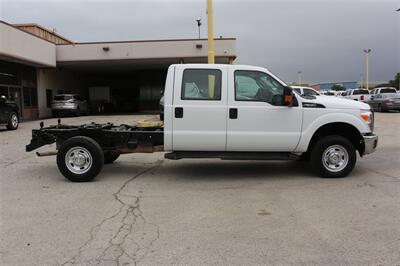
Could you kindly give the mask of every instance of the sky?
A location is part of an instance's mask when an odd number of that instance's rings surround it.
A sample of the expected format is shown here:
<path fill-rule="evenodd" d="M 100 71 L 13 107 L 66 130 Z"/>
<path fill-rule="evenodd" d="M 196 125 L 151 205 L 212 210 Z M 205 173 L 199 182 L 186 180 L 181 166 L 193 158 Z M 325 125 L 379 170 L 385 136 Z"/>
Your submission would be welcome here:
<path fill-rule="evenodd" d="M 300 70 L 302 81 L 313 83 L 320 82 L 359 81 L 365 77 L 365 60 L 364 49 L 371 49 L 369 79 L 373 82 L 383 82 L 394 78 L 395 73 L 400 72 L 400 12 L 395 11 L 400 8 L 400 1 L 370 0 L 349 0 L 345 1 L 321 0 L 317 1 L 291 0 L 272 1 L 268 0 L 213 0 L 214 18 L 214 37 L 237 37 L 237 59 L 235 63 L 261 66 L 267 68 L 287 82 L 297 81 Z M 83 1 L 69 0 L 0 0 L 0 19 L 10 23 L 37 23 L 49 29 L 55 28 L 56 32 L 75 42 L 133 40 L 197 38 L 197 25 L 195 19 L 201 17 L 203 22 L 201 29 L 202 38 L 207 36 L 206 0 L 173 1 L 169 0 L 87 0 Z"/>

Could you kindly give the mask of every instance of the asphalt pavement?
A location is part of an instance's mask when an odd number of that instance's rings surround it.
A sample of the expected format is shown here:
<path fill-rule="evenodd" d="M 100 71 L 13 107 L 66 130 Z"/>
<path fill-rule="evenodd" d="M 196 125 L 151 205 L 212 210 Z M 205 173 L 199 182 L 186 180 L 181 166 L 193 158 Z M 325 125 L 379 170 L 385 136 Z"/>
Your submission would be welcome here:
<path fill-rule="evenodd" d="M 400 265 L 400 113 L 376 113 L 375 131 L 380 137 L 378 149 L 374 154 L 360 158 L 352 174 L 348 178 L 334 179 L 323 179 L 312 174 L 303 162 L 223 161 L 215 159 L 170 161 L 164 159 L 162 154 L 137 154 L 123 155 L 113 164 L 107 165 L 93 183 L 73 183 L 66 180 L 58 171 L 54 157 L 38 157 L 33 153 L 26 153 L 24 149 L 30 139 L 31 129 L 39 127 L 39 121 L 21 123 L 17 131 L 0 130 L 0 254 L 1 265 L 154 265 L 179 264 L 248 265 L 263 264 L 286 265 Z M 130 123 L 150 116 L 89 116 L 62 119 L 64 123 L 79 124 L 93 121 L 98 122 Z M 54 118 L 43 121 L 47 125 L 57 123 Z M 51 150 L 54 146 L 40 149 Z"/>

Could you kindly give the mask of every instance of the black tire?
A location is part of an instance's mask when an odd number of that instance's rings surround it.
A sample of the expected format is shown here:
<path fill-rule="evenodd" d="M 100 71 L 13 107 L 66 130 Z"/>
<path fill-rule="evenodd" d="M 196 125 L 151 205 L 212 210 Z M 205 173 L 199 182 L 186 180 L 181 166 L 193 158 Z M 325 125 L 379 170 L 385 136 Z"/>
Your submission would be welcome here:
<path fill-rule="evenodd" d="M 67 140 L 63 143 L 61 145 L 57 155 L 57 164 L 58 168 L 65 178 L 73 182 L 87 182 L 91 181 L 99 174 L 103 167 L 104 161 L 104 157 L 103 152 L 100 146 L 97 142 L 90 138 L 82 136 L 76 136 L 78 137 L 73 137 Z M 89 154 L 89 158 L 84 162 L 91 161 L 91 164 L 84 170 L 75 170 L 78 171 L 82 171 L 82 173 L 72 171 L 69 169 L 74 167 L 73 163 L 67 167 L 66 157 L 71 155 L 71 151 L 74 147 L 77 149 L 84 148 L 81 150 L 85 150 L 83 154 Z"/>
<path fill-rule="evenodd" d="M 353 169 L 355 165 L 356 161 L 356 152 L 355 148 L 351 142 L 347 139 L 341 136 L 334 135 L 330 135 L 322 138 L 317 141 L 313 146 L 311 152 L 310 161 L 311 167 L 319 176 L 329 178 L 333 178 L 346 177 Z M 324 158 L 326 154 L 329 154 L 329 151 L 335 151 L 337 150 L 344 149 L 347 153 L 347 162 L 344 160 L 346 163 L 341 164 L 344 166 L 339 166 L 339 164 L 335 166 L 329 160 L 324 162 Z M 330 163 L 332 167 L 339 167 L 336 169 L 330 169 L 329 166 Z M 346 154 L 342 156 L 339 156 L 339 158 L 346 158 Z"/>
<path fill-rule="evenodd" d="M 377 111 L 379 112 L 383 112 L 382 105 L 380 104 L 378 104 L 378 107 Z"/>
<path fill-rule="evenodd" d="M 9 117 L 7 124 L 7 129 L 10 130 L 16 130 L 18 128 L 19 124 L 19 118 L 17 113 L 16 112 L 12 112 Z"/>
<path fill-rule="evenodd" d="M 75 113 L 75 116 L 78 117 L 81 115 L 80 108 L 78 107 Z"/>
<path fill-rule="evenodd" d="M 109 152 L 105 152 L 104 155 L 104 164 L 110 164 L 112 163 L 119 158 L 120 154 L 119 153 Z"/>

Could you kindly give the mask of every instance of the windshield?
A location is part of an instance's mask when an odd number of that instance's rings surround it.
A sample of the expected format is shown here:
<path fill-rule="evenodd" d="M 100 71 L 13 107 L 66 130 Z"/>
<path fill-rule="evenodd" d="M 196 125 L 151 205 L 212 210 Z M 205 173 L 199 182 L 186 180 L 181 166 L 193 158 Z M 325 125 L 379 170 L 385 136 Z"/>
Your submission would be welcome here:
<path fill-rule="evenodd" d="M 369 91 L 365 89 L 366 90 L 354 90 L 353 95 L 370 94 L 369 93 Z"/>
<path fill-rule="evenodd" d="M 58 95 L 54 97 L 54 100 L 57 101 L 65 101 L 70 100 L 74 97 L 71 95 Z"/>
<path fill-rule="evenodd" d="M 300 96 L 301 94 L 301 90 L 298 88 L 294 88 L 293 91 L 299 94 Z"/>
<path fill-rule="evenodd" d="M 303 92 L 304 96 L 318 96 L 319 94 L 315 91 L 311 89 L 303 89 Z"/>

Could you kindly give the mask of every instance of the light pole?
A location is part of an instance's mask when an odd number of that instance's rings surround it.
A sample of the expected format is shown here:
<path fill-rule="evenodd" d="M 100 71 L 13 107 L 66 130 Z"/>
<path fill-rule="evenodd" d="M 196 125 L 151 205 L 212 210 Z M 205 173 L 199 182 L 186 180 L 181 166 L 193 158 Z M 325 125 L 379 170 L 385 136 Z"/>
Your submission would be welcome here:
<path fill-rule="evenodd" d="M 365 56 L 365 68 L 366 84 L 366 88 L 368 91 L 369 87 L 369 54 L 371 51 L 371 49 L 366 49 L 364 50 Z"/>
<path fill-rule="evenodd" d="M 214 46 L 213 27 L 213 15 L 212 0 L 207 0 L 207 14 L 208 34 L 208 62 L 209 64 L 213 64 L 215 63 Z"/>
<path fill-rule="evenodd" d="M 301 77 L 302 71 L 299 71 L 297 72 L 298 76 L 298 83 L 300 87 L 301 85 Z"/>
<path fill-rule="evenodd" d="M 196 19 L 197 24 L 198 28 L 198 38 L 199 40 L 201 38 L 200 33 L 201 33 L 200 29 L 201 31 L 201 24 L 202 26 L 201 19 L 200 17 Z"/>

